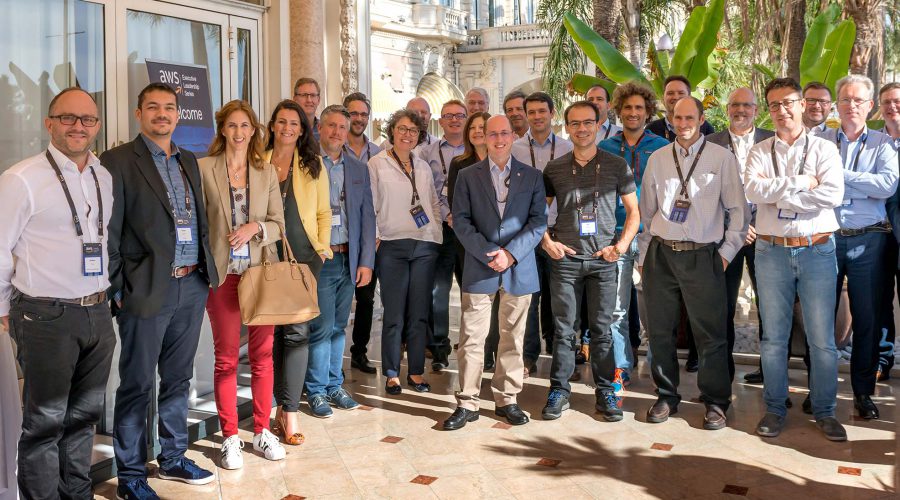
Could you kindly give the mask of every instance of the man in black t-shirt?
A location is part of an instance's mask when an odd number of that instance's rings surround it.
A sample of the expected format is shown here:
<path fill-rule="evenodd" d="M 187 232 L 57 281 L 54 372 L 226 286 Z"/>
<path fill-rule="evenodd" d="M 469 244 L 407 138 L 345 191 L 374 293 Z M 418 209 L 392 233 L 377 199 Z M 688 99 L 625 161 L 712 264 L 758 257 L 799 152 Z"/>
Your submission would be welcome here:
<path fill-rule="evenodd" d="M 542 246 L 550 257 L 550 284 L 555 330 L 550 392 L 541 416 L 548 420 L 559 418 L 562 412 L 569 407 L 570 379 L 575 367 L 575 353 L 578 346 L 575 326 L 581 317 L 579 309 L 582 293 L 587 293 L 589 328 L 591 332 L 590 361 L 596 389 L 597 408 L 608 422 L 622 420 L 621 401 L 612 386 L 615 368 L 610 327 L 617 294 L 617 259 L 628 250 L 639 226 L 636 189 L 632 172 L 623 158 L 598 149 L 595 142 L 600 115 L 598 109 L 586 100 L 570 105 L 565 112 L 566 127 L 574 146 L 574 151 L 548 163 L 544 171 L 544 180 L 548 204 L 557 199 L 558 216 L 553 235 L 548 231 L 542 239 Z M 626 221 L 620 238 L 615 241 L 617 199 L 620 195 L 626 211 Z"/>

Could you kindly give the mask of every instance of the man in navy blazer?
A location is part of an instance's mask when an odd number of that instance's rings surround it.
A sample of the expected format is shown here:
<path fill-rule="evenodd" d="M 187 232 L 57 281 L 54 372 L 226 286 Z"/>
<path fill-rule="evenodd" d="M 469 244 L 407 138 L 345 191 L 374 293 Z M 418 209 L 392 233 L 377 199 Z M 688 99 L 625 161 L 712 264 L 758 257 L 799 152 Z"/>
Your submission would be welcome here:
<path fill-rule="evenodd" d="M 512 158 L 509 150 L 515 137 L 509 119 L 500 114 L 489 119 L 484 127 L 489 158 L 460 172 L 454 189 L 453 230 L 466 251 L 462 285 L 462 316 L 458 357 L 460 390 L 456 393 L 458 407 L 442 426 L 446 430 L 455 430 L 478 418 L 479 396 L 483 366 L 484 343 L 489 329 L 492 301 L 499 296 L 500 306 L 499 312 L 500 336 L 495 373 L 492 383 L 497 415 L 505 417 L 511 425 L 524 425 L 530 419 L 517 405 L 516 398 L 523 385 L 523 343 L 528 310 L 532 294 L 541 288 L 533 251 L 547 229 L 546 200 L 541 172 Z"/>
<path fill-rule="evenodd" d="M 306 382 L 309 405 L 314 416 L 325 418 L 332 416 L 331 406 L 350 411 L 360 406 L 342 386 L 343 380 L 342 365 L 345 342 L 345 333 L 355 288 L 367 286 L 372 278 L 375 256 L 375 215 L 367 166 L 350 154 L 343 154 L 351 119 L 348 111 L 341 105 L 330 105 L 322 112 L 319 123 L 321 154 L 330 181 L 330 203 L 332 211 L 331 246 L 333 257 L 325 261 L 318 279 L 318 294 L 320 314 L 310 325 L 309 355 Z"/>

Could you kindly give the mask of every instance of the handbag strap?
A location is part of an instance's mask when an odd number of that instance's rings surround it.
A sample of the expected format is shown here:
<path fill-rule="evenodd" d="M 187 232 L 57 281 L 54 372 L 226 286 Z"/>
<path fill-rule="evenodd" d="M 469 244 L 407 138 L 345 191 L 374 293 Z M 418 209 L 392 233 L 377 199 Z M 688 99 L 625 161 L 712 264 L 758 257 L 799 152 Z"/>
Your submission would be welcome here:
<path fill-rule="evenodd" d="M 285 261 L 295 263 L 296 260 L 291 247 L 286 236 L 287 235 L 283 235 L 281 240 L 285 255 Z M 261 260 L 263 265 L 270 263 L 269 254 L 269 250 L 268 250 L 271 245 L 267 245 L 263 247 L 262 256 Z M 276 257 L 275 262 L 279 262 L 282 260 Z"/>

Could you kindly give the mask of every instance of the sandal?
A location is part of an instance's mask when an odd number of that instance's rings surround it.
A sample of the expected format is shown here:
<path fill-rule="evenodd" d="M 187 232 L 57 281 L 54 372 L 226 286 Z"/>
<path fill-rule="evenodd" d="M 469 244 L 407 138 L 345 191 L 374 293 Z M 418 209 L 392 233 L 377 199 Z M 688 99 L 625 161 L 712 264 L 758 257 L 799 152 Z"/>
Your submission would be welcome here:
<path fill-rule="evenodd" d="M 275 423 L 272 427 L 272 432 L 276 435 L 282 438 L 282 439 L 287 445 L 298 446 L 304 443 L 306 437 L 301 433 L 297 432 L 290 435 L 291 436 L 286 435 L 285 413 L 279 409 L 279 411 L 276 416 Z"/>

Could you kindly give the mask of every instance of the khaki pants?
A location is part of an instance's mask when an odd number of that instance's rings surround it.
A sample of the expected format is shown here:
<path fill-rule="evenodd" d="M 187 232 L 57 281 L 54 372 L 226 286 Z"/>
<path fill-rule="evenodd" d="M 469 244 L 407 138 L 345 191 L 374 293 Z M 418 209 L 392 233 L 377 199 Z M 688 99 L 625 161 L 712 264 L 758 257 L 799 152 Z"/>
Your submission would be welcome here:
<path fill-rule="evenodd" d="M 531 301 L 531 294 L 520 296 L 514 296 L 501 289 L 498 295 L 500 303 L 499 314 L 499 327 L 500 337 L 495 372 L 491 385 L 497 407 L 516 403 L 516 396 L 522 390 L 524 377 L 523 346 L 528 309 Z M 460 390 L 456 394 L 459 407 L 476 412 L 479 407 L 479 395 L 483 370 L 484 348 L 490 325 L 491 308 L 495 295 L 462 293 L 461 307 L 462 315 L 458 356 Z"/>

